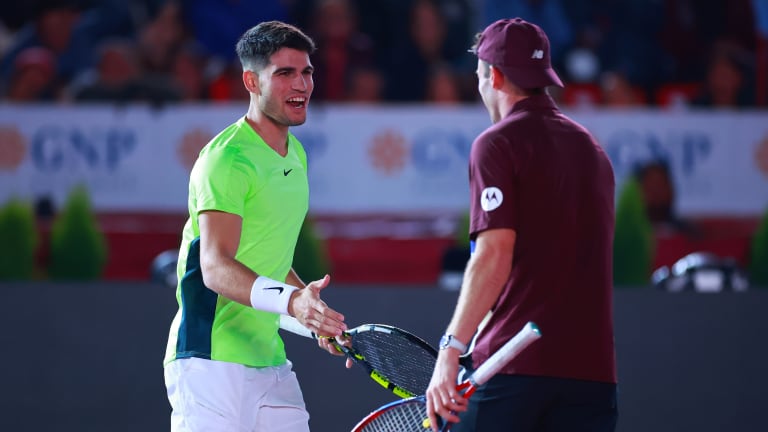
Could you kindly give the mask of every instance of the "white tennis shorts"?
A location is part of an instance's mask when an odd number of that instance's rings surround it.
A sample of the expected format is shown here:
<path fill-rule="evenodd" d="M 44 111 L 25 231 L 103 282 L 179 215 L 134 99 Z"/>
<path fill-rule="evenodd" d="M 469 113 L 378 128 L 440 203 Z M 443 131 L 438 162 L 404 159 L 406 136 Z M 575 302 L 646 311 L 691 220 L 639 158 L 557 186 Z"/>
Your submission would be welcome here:
<path fill-rule="evenodd" d="M 165 381 L 169 400 L 172 407 L 171 422 L 171 432 L 225 431 L 230 432 L 309 432 L 309 417 L 297 379 L 290 362 L 281 366 L 261 368 L 252 368 L 238 364 L 195 358 L 174 360 L 165 367 Z"/>

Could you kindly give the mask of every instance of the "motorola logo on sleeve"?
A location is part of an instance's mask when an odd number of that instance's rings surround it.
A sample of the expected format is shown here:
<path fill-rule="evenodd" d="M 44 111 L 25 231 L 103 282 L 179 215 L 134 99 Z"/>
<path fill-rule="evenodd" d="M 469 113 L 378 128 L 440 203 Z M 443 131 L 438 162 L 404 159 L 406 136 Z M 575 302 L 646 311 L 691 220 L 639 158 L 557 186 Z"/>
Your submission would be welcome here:
<path fill-rule="evenodd" d="M 497 208 L 502 204 L 503 200 L 503 194 L 499 188 L 495 187 L 488 187 L 483 190 L 481 197 L 481 207 L 484 211 L 489 212 Z"/>

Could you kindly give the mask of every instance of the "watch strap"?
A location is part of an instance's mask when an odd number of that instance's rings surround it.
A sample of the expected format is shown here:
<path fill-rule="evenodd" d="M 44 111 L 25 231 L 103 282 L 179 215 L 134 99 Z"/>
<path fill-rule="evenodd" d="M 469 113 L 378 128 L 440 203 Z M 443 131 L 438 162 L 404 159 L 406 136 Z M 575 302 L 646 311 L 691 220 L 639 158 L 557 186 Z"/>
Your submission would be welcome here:
<path fill-rule="evenodd" d="M 467 349 L 467 345 L 461 342 L 454 336 L 450 334 L 445 334 L 441 339 L 440 348 L 441 350 L 446 349 L 450 347 L 456 349 L 462 354 L 466 353 Z"/>

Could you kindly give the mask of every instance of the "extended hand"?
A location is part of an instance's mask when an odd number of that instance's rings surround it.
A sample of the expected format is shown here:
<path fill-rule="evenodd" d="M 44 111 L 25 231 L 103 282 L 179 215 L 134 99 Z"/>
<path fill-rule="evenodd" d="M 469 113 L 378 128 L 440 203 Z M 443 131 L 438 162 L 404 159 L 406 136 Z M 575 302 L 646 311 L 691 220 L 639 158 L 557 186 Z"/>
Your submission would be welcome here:
<path fill-rule="evenodd" d="M 320 291 L 329 285 L 330 276 L 326 275 L 323 279 L 311 282 L 305 288 L 294 291 L 288 305 L 288 311 L 290 315 L 295 317 L 299 322 L 319 336 L 328 336 L 332 337 L 341 336 L 344 331 L 347 330 L 343 315 L 327 306 L 325 302 L 320 299 Z"/>

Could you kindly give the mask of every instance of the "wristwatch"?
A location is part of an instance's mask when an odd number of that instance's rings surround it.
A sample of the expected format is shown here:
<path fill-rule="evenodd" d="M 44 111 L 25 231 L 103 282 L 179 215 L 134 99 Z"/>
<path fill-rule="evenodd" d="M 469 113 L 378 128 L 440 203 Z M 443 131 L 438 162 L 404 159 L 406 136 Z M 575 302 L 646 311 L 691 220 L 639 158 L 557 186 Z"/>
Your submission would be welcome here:
<path fill-rule="evenodd" d="M 442 350 L 449 348 L 454 348 L 458 350 L 461 354 L 465 353 L 467 349 L 467 345 L 461 342 L 454 336 L 450 334 L 446 334 L 441 337 L 439 344 L 439 349 Z"/>

